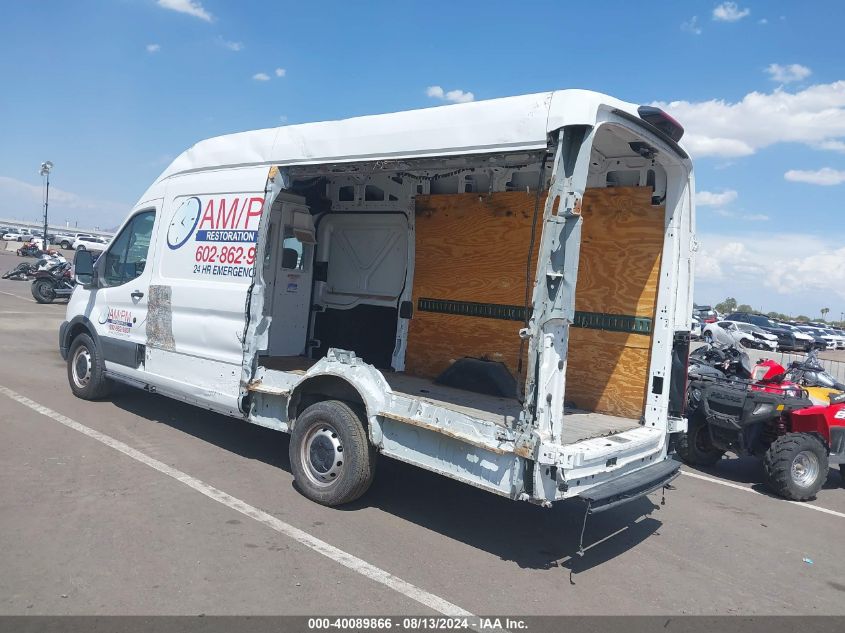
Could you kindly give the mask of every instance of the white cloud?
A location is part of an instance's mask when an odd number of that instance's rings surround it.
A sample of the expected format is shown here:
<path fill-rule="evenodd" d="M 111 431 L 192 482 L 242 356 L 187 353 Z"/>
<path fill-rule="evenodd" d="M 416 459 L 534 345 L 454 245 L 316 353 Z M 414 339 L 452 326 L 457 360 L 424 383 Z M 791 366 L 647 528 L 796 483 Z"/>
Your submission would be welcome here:
<path fill-rule="evenodd" d="M 825 167 L 815 171 L 793 170 L 789 170 L 784 174 L 784 178 L 788 181 L 805 183 L 824 186 L 833 186 L 845 183 L 845 171 Z"/>
<path fill-rule="evenodd" d="M 159 44 L 155 43 L 151 43 L 151 44 L 146 45 L 146 51 L 151 54 L 156 53 L 160 51 L 161 47 Z"/>
<path fill-rule="evenodd" d="M 741 302 L 752 302 L 756 307 L 761 301 L 768 304 L 767 310 L 780 309 L 772 305 L 767 293 L 774 292 L 787 296 L 784 301 L 795 302 L 789 309 L 794 314 L 816 312 L 820 306 L 807 307 L 807 296 L 824 303 L 831 292 L 845 300 L 845 248 L 836 240 L 800 233 L 775 234 L 769 233 L 752 233 L 747 235 L 703 234 L 698 236 L 700 246 L 696 262 L 697 295 L 703 286 L 713 284 L 715 297 L 736 296 Z M 779 253 L 778 275 L 771 275 L 771 253 Z M 783 244 L 789 244 L 789 248 L 784 251 Z"/>
<path fill-rule="evenodd" d="M 828 84 L 817 84 L 795 93 L 779 88 L 770 93 L 751 92 L 735 103 L 715 99 L 701 102 L 676 101 L 654 103 L 677 119 L 686 128 L 684 143 L 696 158 L 706 156 L 734 157 L 750 155 L 762 148 L 781 142 L 796 142 L 817 148 L 823 143 L 838 143 L 845 134 L 845 80 Z"/>
<path fill-rule="evenodd" d="M 429 86 L 426 90 L 426 95 L 429 97 L 434 98 L 453 103 L 464 103 L 474 101 L 474 94 L 471 92 L 467 92 L 458 89 L 447 91 L 437 84 L 436 86 Z"/>
<path fill-rule="evenodd" d="M 733 190 L 727 190 L 720 193 L 716 193 L 705 191 L 696 191 L 696 204 L 699 206 L 724 206 L 736 200 L 738 193 Z"/>
<path fill-rule="evenodd" d="M 713 213 L 722 217 L 749 222 L 755 222 L 768 221 L 770 220 L 770 216 L 758 213 L 754 214 L 739 213 L 721 208 L 715 208 Z"/>
<path fill-rule="evenodd" d="M 751 11 L 747 8 L 743 9 L 739 8 L 736 2 L 724 2 L 714 7 L 712 16 L 714 20 L 718 21 L 733 22 L 737 21 L 749 15 Z"/>
<path fill-rule="evenodd" d="M 254 74 L 252 78 L 257 81 L 261 81 L 263 82 L 268 81 L 270 80 L 270 76 L 265 73 L 262 72 Z"/>
<path fill-rule="evenodd" d="M 132 205 L 90 198 L 58 188 L 51 183 L 49 206 L 49 224 L 64 224 L 67 219 L 72 223 L 78 221 L 81 228 L 92 228 L 99 226 L 104 228 L 113 227 L 121 222 Z M 9 177 L 0 176 L 0 199 L 2 203 L 0 210 L 0 216 L 12 216 L 5 219 L 18 219 L 26 221 L 43 221 L 43 193 L 41 184 L 32 184 Z"/>
<path fill-rule="evenodd" d="M 762 19 L 758 20 L 758 24 L 763 25 L 767 25 L 768 23 L 768 19 L 764 18 L 760 18 Z"/>
<path fill-rule="evenodd" d="M 286 69 L 279 67 L 280 68 L 276 68 L 274 72 L 275 76 L 280 78 L 286 76 Z"/>
<path fill-rule="evenodd" d="M 765 70 L 770 76 L 771 80 L 783 83 L 788 83 L 803 80 L 812 74 L 812 70 L 805 66 L 798 64 L 783 65 L 772 63 Z"/>
<path fill-rule="evenodd" d="M 691 33 L 695 35 L 699 35 L 702 33 L 702 29 L 699 25 L 698 20 L 698 16 L 693 16 L 690 20 L 686 21 L 681 24 L 681 30 L 687 32 Z"/>
<path fill-rule="evenodd" d="M 230 41 L 226 40 L 222 38 L 218 38 L 219 43 L 224 47 L 232 51 L 236 52 L 240 52 L 244 47 L 243 43 L 234 41 Z"/>
<path fill-rule="evenodd" d="M 206 10 L 198 0 L 157 0 L 158 5 L 163 8 L 193 16 L 202 20 L 209 22 L 213 21 L 213 16 Z"/>
<path fill-rule="evenodd" d="M 818 143 L 815 147 L 819 149 L 832 151 L 845 152 L 845 142 L 837 140 L 829 140 Z"/>

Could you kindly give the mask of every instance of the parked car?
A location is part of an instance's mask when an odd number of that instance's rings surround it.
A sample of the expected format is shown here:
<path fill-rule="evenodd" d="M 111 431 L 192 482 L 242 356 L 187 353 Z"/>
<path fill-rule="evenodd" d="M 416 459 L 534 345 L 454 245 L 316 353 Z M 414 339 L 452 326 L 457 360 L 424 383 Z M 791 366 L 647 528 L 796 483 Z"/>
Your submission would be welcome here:
<path fill-rule="evenodd" d="M 701 338 L 703 330 L 703 325 L 701 321 L 695 316 L 691 316 L 691 327 L 690 334 L 691 338 L 696 340 Z"/>
<path fill-rule="evenodd" d="M 816 339 L 821 341 L 823 346 L 822 349 L 832 350 L 836 349 L 836 341 L 831 335 L 825 335 L 821 329 L 805 325 L 797 326 L 799 330 L 812 336 Z"/>
<path fill-rule="evenodd" d="M 77 239 L 86 239 L 94 237 L 93 235 L 85 233 L 60 233 L 55 236 L 53 243 L 58 245 L 65 249 L 70 249 Z"/>
<path fill-rule="evenodd" d="M 3 240 L 8 241 L 27 241 L 31 237 L 28 231 L 18 228 L 11 228 L 6 231 L 2 237 Z"/>
<path fill-rule="evenodd" d="M 107 248 L 109 242 L 103 238 L 95 236 L 88 236 L 83 238 L 81 237 L 75 240 L 72 245 L 73 250 L 79 251 L 80 250 L 87 250 L 101 252 Z"/>
<path fill-rule="evenodd" d="M 776 351 L 778 346 L 778 340 L 777 336 L 768 332 L 753 324 L 726 320 L 708 324 L 703 329 L 703 339 L 709 343 L 718 343 L 728 345 L 734 344 L 745 347 L 770 351 Z"/>
<path fill-rule="evenodd" d="M 806 346 L 805 340 L 799 341 L 795 336 L 793 332 L 788 329 L 779 326 L 766 316 L 758 313 L 742 312 L 734 312 L 726 317 L 726 320 L 739 322 L 750 323 L 757 326 L 767 332 L 776 336 L 778 340 L 778 348 L 782 350 L 796 350 L 803 351 Z"/>
<path fill-rule="evenodd" d="M 834 349 L 841 350 L 845 349 L 845 336 L 837 333 L 833 330 L 828 328 L 825 328 L 820 330 L 822 333 L 822 337 L 829 340 L 833 342 L 834 346 Z"/>
<path fill-rule="evenodd" d="M 719 315 L 710 305 L 700 305 L 694 304 L 693 309 L 693 316 L 697 317 L 703 324 L 714 323 L 719 319 Z"/>
<path fill-rule="evenodd" d="M 811 332 L 807 332 L 803 331 L 796 326 L 788 323 L 781 322 L 777 322 L 777 325 L 791 331 L 799 342 L 803 341 L 806 347 L 805 352 L 814 349 L 822 350 L 827 348 L 827 341 L 820 336 Z"/>

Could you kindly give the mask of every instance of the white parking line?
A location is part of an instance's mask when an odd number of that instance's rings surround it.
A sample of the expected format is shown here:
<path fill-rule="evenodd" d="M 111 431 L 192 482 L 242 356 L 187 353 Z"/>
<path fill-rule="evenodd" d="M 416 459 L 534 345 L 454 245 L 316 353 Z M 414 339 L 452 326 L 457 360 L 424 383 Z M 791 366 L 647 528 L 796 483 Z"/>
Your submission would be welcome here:
<path fill-rule="evenodd" d="M 751 493 L 766 497 L 770 496 L 749 486 L 745 486 L 731 482 L 681 469 L 681 474 L 697 479 Z M 845 513 L 814 505 L 804 502 L 793 501 L 784 499 L 774 499 L 779 503 L 788 503 L 799 507 L 816 511 L 845 519 Z"/>
<path fill-rule="evenodd" d="M 0 294 L 6 295 L 26 300 L 31 300 L 30 298 L 19 295 L 13 293 L 2 291 L 0 291 Z"/>
<path fill-rule="evenodd" d="M 4 386 L 0 386 L 0 393 L 35 411 L 126 455 L 131 458 L 168 476 L 212 499 L 291 538 L 299 543 L 361 575 L 385 586 L 445 616 L 474 618 L 473 614 L 388 572 L 344 551 L 249 504 L 209 485 L 179 470 L 161 462 L 133 448 L 122 442 L 88 427 L 31 400 Z"/>

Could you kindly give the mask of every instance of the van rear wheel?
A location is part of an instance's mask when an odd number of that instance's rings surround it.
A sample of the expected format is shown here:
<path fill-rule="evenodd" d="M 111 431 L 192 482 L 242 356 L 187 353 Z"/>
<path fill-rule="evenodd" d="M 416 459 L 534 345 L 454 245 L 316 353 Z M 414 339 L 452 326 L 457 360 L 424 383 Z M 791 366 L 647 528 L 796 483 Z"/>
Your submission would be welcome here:
<path fill-rule="evenodd" d="M 68 354 L 67 367 L 68 378 L 72 392 L 79 398 L 87 400 L 94 400 L 104 398 L 110 393 L 112 385 L 105 375 L 104 362 L 100 353 L 90 336 L 86 334 L 80 334 L 73 340 Z"/>
<path fill-rule="evenodd" d="M 306 497 L 323 505 L 335 506 L 351 502 L 363 495 L 371 484 L 375 473 L 376 452 L 370 443 L 363 422 L 357 413 L 346 403 L 334 399 L 312 404 L 297 417 L 292 433 L 289 451 L 292 470 L 297 487 Z"/>

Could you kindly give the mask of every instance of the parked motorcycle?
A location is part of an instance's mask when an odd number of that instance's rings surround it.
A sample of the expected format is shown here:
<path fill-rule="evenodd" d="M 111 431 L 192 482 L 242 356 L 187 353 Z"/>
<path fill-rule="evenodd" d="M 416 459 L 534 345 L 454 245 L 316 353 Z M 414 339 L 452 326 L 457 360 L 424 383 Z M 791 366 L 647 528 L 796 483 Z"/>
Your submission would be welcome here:
<path fill-rule="evenodd" d="M 76 284 L 71 273 L 71 266 L 70 262 L 63 262 L 48 269 L 36 271 L 31 287 L 32 295 L 38 303 L 46 304 L 51 303 L 57 298 L 69 298 Z"/>
<path fill-rule="evenodd" d="M 2 276 L 3 279 L 18 280 L 24 281 L 29 279 L 36 273 L 36 268 L 34 264 L 27 262 L 25 262 L 18 265 L 14 268 L 6 272 Z"/>

